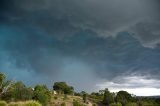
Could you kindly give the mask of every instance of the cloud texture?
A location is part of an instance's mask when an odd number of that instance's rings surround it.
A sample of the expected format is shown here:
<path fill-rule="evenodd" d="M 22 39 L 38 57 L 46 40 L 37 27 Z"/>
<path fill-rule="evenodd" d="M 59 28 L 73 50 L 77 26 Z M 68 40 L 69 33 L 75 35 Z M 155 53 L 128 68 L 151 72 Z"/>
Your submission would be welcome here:
<path fill-rule="evenodd" d="M 159 0 L 114 0 L 59 0 L 7 0 L 9 1 L 1 0 L 0 7 L 0 64 L 1 62 L 0 69 L 6 71 L 10 77 L 17 76 L 18 78 L 29 82 L 26 78 L 21 78 L 14 74 L 12 75 L 9 73 L 28 73 L 28 79 L 30 75 L 37 76 L 36 82 L 44 81 L 44 83 L 51 83 L 58 80 L 64 80 L 75 86 L 80 90 L 84 89 L 89 90 L 92 86 L 93 90 L 98 89 L 96 85 L 101 83 L 101 81 L 108 81 L 113 82 L 118 79 L 116 83 L 121 85 L 121 81 L 127 81 L 124 83 L 131 83 L 123 76 L 134 76 L 134 78 L 138 76 L 147 76 L 146 79 L 151 79 L 159 82 L 160 56 L 159 57 L 160 51 L 159 47 L 160 39 L 160 13 L 159 15 L 160 4 Z M 139 83 L 132 84 L 135 88 L 139 87 Z M 152 85 L 144 85 L 146 88 Z M 157 89 L 160 85 L 155 85 Z M 117 88 L 121 88 L 120 86 L 116 86 Z M 30 79 L 34 80 L 36 79 L 32 78 Z M 129 88 L 131 86 L 125 86 Z"/>

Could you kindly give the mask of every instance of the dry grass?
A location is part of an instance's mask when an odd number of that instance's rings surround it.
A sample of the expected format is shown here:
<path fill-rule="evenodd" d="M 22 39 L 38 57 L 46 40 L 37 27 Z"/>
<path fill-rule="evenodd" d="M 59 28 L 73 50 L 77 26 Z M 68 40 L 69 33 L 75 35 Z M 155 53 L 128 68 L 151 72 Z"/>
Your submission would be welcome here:
<path fill-rule="evenodd" d="M 52 98 L 49 104 L 49 106 L 61 106 L 61 104 L 65 103 L 66 106 L 73 106 L 73 100 L 76 100 L 80 102 L 80 103 L 83 102 L 82 98 L 81 97 L 68 95 L 67 95 L 66 99 L 64 95 L 55 95 L 53 96 L 52 97 Z"/>
<path fill-rule="evenodd" d="M 0 106 L 8 106 L 6 102 L 4 101 L 0 101 Z"/>
<path fill-rule="evenodd" d="M 32 100 L 32 101 L 18 102 L 12 102 L 7 105 L 9 106 L 42 106 L 39 102 L 35 101 Z"/>

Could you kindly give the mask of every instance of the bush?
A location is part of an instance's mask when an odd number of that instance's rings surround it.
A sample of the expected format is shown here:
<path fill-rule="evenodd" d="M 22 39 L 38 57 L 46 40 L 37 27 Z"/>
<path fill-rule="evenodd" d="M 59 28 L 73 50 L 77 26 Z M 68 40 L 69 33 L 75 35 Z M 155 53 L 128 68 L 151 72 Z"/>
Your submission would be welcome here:
<path fill-rule="evenodd" d="M 86 106 L 82 104 L 78 101 L 76 100 L 75 100 L 73 100 L 73 106 Z"/>
<path fill-rule="evenodd" d="M 127 103 L 126 106 L 137 106 L 137 104 L 133 102 L 129 102 L 131 103 Z"/>
<path fill-rule="evenodd" d="M 59 98 L 57 97 L 56 95 L 54 98 L 55 100 Z"/>
<path fill-rule="evenodd" d="M 35 101 L 27 101 L 26 103 L 25 101 L 25 106 L 42 106 L 39 102 Z"/>
<path fill-rule="evenodd" d="M 64 102 L 60 105 L 62 106 L 66 106 L 65 102 Z"/>
<path fill-rule="evenodd" d="M 7 103 L 4 101 L 0 101 L 0 106 L 7 106 Z"/>
<path fill-rule="evenodd" d="M 68 97 L 65 93 L 63 100 L 66 100 Z"/>
<path fill-rule="evenodd" d="M 24 102 L 13 102 L 9 103 L 9 105 L 7 106 L 42 106 L 39 102 L 35 101 L 28 101 Z"/>
<path fill-rule="evenodd" d="M 43 106 L 47 106 L 47 105 L 51 98 L 51 95 L 48 89 L 45 85 L 38 85 L 35 87 L 33 99 L 39 101 Z"/>
<path fill-rule="evenodd" d="M 22 101 L 31 100 L 33 95 L 33 91 L 32 88 L 29 88 L 24 85 L 23 82 L 17 82 L 13 84 L 11 85 L 13 86 L 11 86 L 6 90 L 8 91 L 4 93 L 1 97 L 2 100 L 9 101 L 15 100 L 16 101 Z M 12 82 L 7 81 L 9 82 L 5 82 L 7 83 L 11 83 Z"/>
<path fill-rule="evenodd" d="M 146 101 L 142 101 L 140 102 L 141 106 L 160 106 L 160 105 L 153 102 Z"/>
<path fill-rule="evenodd" d="M 121 103 L 111 103 L 110 106 L 122 106 Z"/>
<path fill-rule="evenodd" d="M 35 97 L 33 98 L 39 101 L 43 106 L 46 106 L 49 100 L 48 96 L 44 93 L 42 92 L 37 92 Z"/>

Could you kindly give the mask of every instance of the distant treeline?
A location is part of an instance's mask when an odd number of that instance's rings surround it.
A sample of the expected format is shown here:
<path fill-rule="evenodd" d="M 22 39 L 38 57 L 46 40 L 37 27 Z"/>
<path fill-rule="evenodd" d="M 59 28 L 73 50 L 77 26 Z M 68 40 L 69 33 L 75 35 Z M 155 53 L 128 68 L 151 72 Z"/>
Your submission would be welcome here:
<path fill-rule="evenodd" d="M 1 73 L 0 74 L 0 100 L 7 101 L 5 102 L 11 103 L 9 102 L 24 101 L 32 100 L 39 101 L 43 106 L 47 106 L 50 101 L 52 96 L 55 95 L 67 95 L 65 96 L 70 95 L 78 96 L 82 98 L 84 103 L 86 104 L 89 102 L 90 102 L 95 106 L 99 105 L 104 106 L 160 106 L 160 98 L 146 97 L 137 97 L 134 95 L 132 95 L 125 91 L 120 91 L 116 93 L 110 92 L 107 88 L 104 90 L 99 90 L 99 92 L 93 92 L 90 94 L 86 93 L 88 92 L 83 91 L 79 93 L 74 91 L 74 87 L 73 87 L 69 85 L 65 82 L 56 82 L 53 84 L 53 88 L 52 90 L 48 89 L 46 85 L 37 84 L 34 88 L 30 87 L 27 87 L 22 81 L 18 81 L 18 82 L 6 80 L 6 78 L 5 74 Z M 73 106 L 84 106 L 84 104 L 82 105 L 77 101 L 73 101 Z"/>

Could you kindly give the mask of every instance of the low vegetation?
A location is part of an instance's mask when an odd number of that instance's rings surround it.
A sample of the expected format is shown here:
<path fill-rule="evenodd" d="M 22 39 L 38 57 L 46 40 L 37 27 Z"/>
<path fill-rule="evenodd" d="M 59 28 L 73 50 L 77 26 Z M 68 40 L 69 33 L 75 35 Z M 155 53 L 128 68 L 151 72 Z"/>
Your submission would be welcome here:
<path fill-rule="evenodd" d="M 42 106 L 39 102 L 31 100 L 30 101 L 20 102 L 11 102 L 7 104 L 5 101 L 0 101 L 0 106 Z"/>
<path fill-rule="evenodd" d="M 7 106 L 7 103 L 4 101 L 0 101 L 0 106 Z"/>

